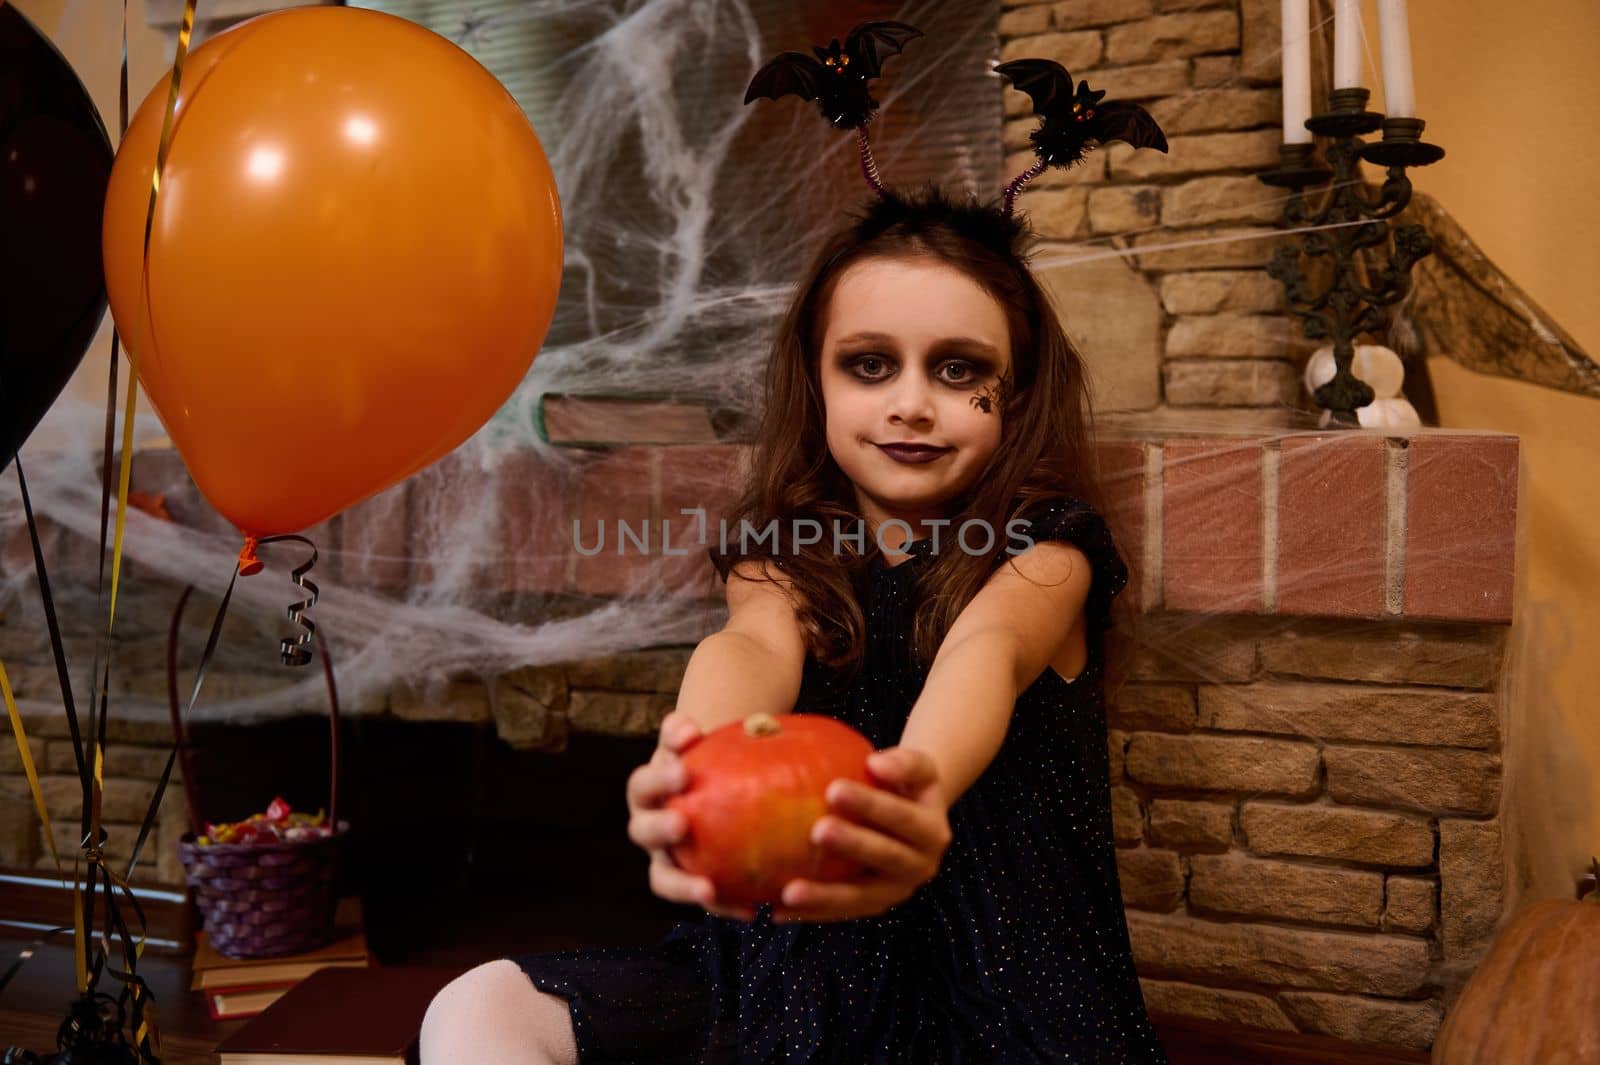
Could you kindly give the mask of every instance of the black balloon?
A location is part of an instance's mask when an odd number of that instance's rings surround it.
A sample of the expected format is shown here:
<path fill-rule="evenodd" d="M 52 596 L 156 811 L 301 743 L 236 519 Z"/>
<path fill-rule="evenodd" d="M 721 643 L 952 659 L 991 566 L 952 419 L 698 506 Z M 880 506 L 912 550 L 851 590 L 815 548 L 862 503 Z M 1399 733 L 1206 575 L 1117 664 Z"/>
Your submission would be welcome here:
<path fill-rule="evenodd" d="M 91 96 L 63 56 L 15 7 L 0 0 L 0 470 L 4 470 L 71 378 L 99 326 L 107 306 L 100 242 L 103 202 L 115 152 Z"/>

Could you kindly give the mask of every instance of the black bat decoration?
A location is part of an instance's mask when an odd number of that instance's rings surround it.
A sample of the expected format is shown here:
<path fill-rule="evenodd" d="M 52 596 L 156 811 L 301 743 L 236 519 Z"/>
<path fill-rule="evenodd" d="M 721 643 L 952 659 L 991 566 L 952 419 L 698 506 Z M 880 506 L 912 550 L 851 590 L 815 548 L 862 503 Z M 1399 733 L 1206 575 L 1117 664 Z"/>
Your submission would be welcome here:
<path fill-rule="evenodd" d="M 881 60 L 902 51 L 907 42 L 922 35 L 921 31 L 905 23 L 879 20 L 860 23 L 847 33 L 843 46 L 836 37 L 827 47 L 812 46 L 816 59 L 799 52 L 784 52 L 764 65 L 752 79 L 743 102 L 747 104 L 759 97 L 777 99 L 792 93 L 808 100 L 817 99 L 823 117 L 839 129 L 859 128 L 868 121 L 879 104 L 869 93 L 868 82 L 881 74 Z"/>
<path fill-rule="evenodd" d="M 1043 117 L 1040 125 L 1030 134 L 1036 154 L 1047 166 L 1069 167 L 1081 161 L 1092 146 L 1121 140 L 1137 148 L 1149 147 L 1167 153 L 1168 145 L 1163 132 L 1146 109 L 1135 103 L 1117 101 L 1101 102 L 1104 90 L 1091 90 L 1084 81 L 1074 86 L 1071 74 L 1057 62 L 1046 59 L 1021 59 L 1000 64 L 993 69 L 1031 97 L 1035 113 Z"/>

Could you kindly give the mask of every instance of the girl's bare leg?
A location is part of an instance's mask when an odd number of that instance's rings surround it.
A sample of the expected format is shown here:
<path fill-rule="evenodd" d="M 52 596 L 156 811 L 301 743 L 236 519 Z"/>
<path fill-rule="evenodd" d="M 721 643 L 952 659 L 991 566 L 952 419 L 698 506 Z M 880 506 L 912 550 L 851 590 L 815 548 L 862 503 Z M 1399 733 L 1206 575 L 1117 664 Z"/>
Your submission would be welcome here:
<path fill-rule="evenodd" d="M 567 1001 L 537 989 L 516 962 L 503 958 L 474 967 L 445 986 L 431 1002 L 422 1025 L 420 1045 L 420 1065 L 578 1065 L 578 1056 Z"/>

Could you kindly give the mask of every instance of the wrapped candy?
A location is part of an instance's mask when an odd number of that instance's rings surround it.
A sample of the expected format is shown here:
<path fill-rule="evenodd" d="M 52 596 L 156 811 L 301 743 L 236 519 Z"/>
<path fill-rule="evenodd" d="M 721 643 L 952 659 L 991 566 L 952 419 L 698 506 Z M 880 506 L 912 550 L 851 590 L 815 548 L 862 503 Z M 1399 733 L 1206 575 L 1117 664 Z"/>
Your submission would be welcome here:
<path fill-rule="evenodd" d="M 286 842 L 296 842 L 325 837 L 331 834 L 325 811 L 320 809 L 314 814 L 293 811 L 289 803 L 280 796 L 274 798 L 264 813 L 251 814 L 245 821 L 217 823 L 206 822 L 203 833 L 196 841 L 199 846 L 217 844 L 253 845 Z"/>

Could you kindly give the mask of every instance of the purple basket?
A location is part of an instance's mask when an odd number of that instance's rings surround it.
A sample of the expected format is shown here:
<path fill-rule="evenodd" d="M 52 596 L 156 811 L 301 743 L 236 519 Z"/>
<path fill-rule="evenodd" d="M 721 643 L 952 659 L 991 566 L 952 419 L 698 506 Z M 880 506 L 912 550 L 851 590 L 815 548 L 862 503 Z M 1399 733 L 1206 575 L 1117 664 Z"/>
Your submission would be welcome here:
<path fill-rule="evenodd" d="M 230 958 L 264 958 L 319 949 L 334 940 L 338 874 L 350 823 L 341 821 L 334 835 L 295 842 L 197 845 L 193 833 L 184 834 L 178 846 L 188 886 L 192 886 L 212 948 Z"/>

